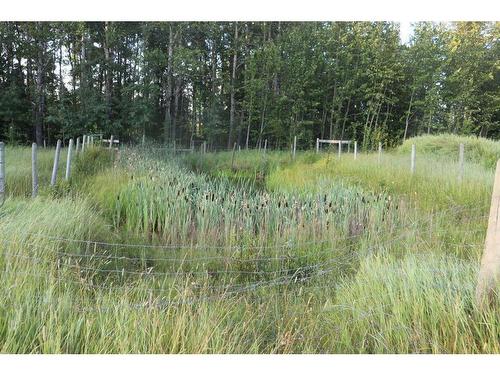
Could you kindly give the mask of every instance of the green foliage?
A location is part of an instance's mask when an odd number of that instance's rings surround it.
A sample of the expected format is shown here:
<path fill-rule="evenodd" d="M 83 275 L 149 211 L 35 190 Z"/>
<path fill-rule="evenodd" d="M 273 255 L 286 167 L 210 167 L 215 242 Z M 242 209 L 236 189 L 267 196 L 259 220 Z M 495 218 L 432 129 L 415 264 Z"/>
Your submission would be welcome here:
<path fill-rule="evenodd" d="M 5 302 L 0 309 L 0 351 L 8 353 L 415 353 L 498 353 L 498 305 L 479 313 L 473 306 L 473 292 L 486 224 L 484 219 L 493 171 L 469 162 L 464 179 L 458 188 L 452 162 L 435 155 L 418 157 L 417 176 L 409 177 L 406 157 L 385 153 L 379 166 L 376 155 L 361 155 L 355 162 L 349 154 L 341 157 L 299 153 L 293 163 L 288 153 L 269 153 L 273 166 L 265 172 L 268 190 L 255 189 L 252 184 L 234 184 L 225 177 L 214 177 L 217 169 L 230 163 L 231 153 L 203 154 L 203 172 L 195 173 L 183 169 L 178 163 L 196 163 L 194 154 L 180 161 L 148 157 L 138 150 L 127 151 L 117 167 L 86 172 L 84 161 L 104 159 L 89 148 L 88 160 L 82 158 L 79 175 L 85 177 L 83 186 L 69 185 L 70 194 L 60 198 L 45 196 L 32 200 L 9 198 L 0 209 L 0 298 Z M 259 152 L 241 152 L 234 174 L 263 157 Z M 279 249 L 256 245 L 282 245 Z"/>
<path fill-rule="evenodd" d="M 296 135 L 299 149 L 312 149 L 316 138 L 357 140 L 363 149 L 374 149 L 380 141 L 386 146 L 398 146 L 404 139 L 424 134 L 447 132 L 498 138 L 499 110 L 498 71 L 499 51 L 499 25 L 493 22 L 415 23 L 413 35 L 408 45 L 401 45 L 398 24 L 393 22 L 199 22 L 100 22 L 42 23 L 2 22 L 0 28 L 3 49 L 0 58 L 0 139 L 27 145 L 37 133 L 51 145 L 58 138 L 75 137 L 89 132 L 111 134 L 125 142 L 138 143 L 143 136 L 180 148 L 189 148 L 192 142 L 207 141 L 211 149 L 231 148 L 234 141 L 244 148 L 262 147 L 265 140 L 276 149 L 287 149 Z"/>
<path fill-rule="evenodd" d="M 494 168 L 500 158 L 500 142 L 474 136 L 460 136 L 449 134 L 443 134 L 438 136 L 422 136 L 409 139 L 396 149 L 396 153 L 403 155 L 409 155 L 411 151 L 411 145 L 415 144 L 418 155 L 442 157 L 452 161 L 458 161 L 459 145 L 464 143 L 464 154 L 465 160 L 484 166 L 486 168 Z"/>

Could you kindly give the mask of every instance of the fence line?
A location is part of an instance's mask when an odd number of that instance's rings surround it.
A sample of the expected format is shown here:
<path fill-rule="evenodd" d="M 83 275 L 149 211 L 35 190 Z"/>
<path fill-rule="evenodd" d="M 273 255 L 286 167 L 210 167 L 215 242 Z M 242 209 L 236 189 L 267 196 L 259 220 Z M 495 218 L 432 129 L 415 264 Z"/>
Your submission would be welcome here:
<path fill-rule="evenodd" d="M 93 271 L 101 273 L 112 273 L 126 275 L 124 274 L 135 275 L 149 275 L 158 276 L 175 275 L 186 274 L 191 275 L 202 274 L 202 275 L 223 273 L 227 274 L 231 273 L 240 274 L 272 274 L 294 271 L 298 268 L 288 269 L 282 269 L 274 271 L 250 271 L 224 270 L 186 271 L 158 272 L 152 272 L 153 266 L 141 272 L 139 271 L 130 271 L 123 268 L 121 270 L 117 269 L 106 269 L 76 265 L 63 265 L 72 268 L 76 268 L 82 271 Z M 404 232 L 397 236 L 393 237 L 389 240 L 377 244 L 376 247 L 382 247 L 383 245 L 387 245 L 403 238 L 408 232 Z M 304 271 L 309 268 L 317 268 L 318 266 L 327 264 L 328 262 L 301 267 Z M 370 247 L 363 252 L 368 252 L 375 247 Z M 42 258 L 30 257 L 33 259 L 40 259 Z M 293 258 L 288 259 L 293 261 Z M 74 257 L 78 256 L 76 253 Z"/>
<path fill-rule="evenodd" d="M 314 240 L 296 244 L 288 243 L 277 245 L 265 245 L 257 246 L 240 244 L 242 245 L 204 245 L 189 243 L 191 244 L 168 244 L 166 245 L 122 243 L 118 243 L 70 238 L 47 235 L 41 233 L 29 232 L 16 232 L 28 236 L 32 236 L 54 241 L 76 243 L 99 246 L 147 249 L 193 249 L 220 250 L 261 250 L 284 249 L 292 249 L 304 246 L 317 245 L 332 243 L 332 239 Z M 483 210 L 479 207 L 471 208 L 464 206 L 455 206 L 447 209 L 433 212 L 430 217 L 405 224 L 406 225 L 417 225 L 426 222 L 430 222 L 434 216 L 451 212 L 458 213 L 467 210 L 474 212 Z M 336 240 L 347 240 L 355 238 L 362 237 L 364 233 L 340 237 Z M 382 230 L 373 233 L 368 232 L 369 235 L 375 235 L 385 232 Z M 486 216 L 476 217 L 476 219 L 486 217 Z M 439 233 L 439 230 L 435 230 L 434 233 Z M 478 232 L 482 231 L 480 228 Z"/>

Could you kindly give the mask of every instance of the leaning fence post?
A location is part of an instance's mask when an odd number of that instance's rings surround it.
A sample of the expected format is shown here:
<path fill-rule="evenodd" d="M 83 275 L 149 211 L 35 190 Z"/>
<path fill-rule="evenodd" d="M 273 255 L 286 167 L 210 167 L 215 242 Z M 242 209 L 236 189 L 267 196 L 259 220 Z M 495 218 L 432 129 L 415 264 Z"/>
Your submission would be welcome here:
<path fill-rule="evenodd" d="M 32 147 L 32 197 L 34 198 L 37 196 L 38 192 L 38 180 L 37 159 L 37 144 L 33 142 Z"/>
<path fill-rule="evenodd" d="M 486 234 L 485 247 L 483 252 L 476 291 L 476 301 L 479 306 L 482 307 L 491 303 L 497 289 L 500 275 L 500 160 L 496 164 L 496 169 L 493 189 L 489 214 L 488 226 Z"/>
<path fill-rule="evenodd" d="M 357 141 L 354 141 L 354 160 L 358 159 L 357 158 Z"/>
<path fill-rule="evenodd" d="M 296 153 L 296 146 L 297 138 L 298 137 L 294 136 L 293 145 L 293 159 L 295 159 Z"/>
<path fill-rule="evenodd" d="M 0 199 L 2 203 L 2 205 L 5 200 L 5 183 L 6 179 L 5 166 L 6 163 L 5 158 L 5 144 L 2 142 L 0 142 Z"/>
<path fill-rule="evenodd" d="M 57 142 L 54 160 L 53 168 L 50 185 L 53 186 L 55 185 L 57 177 L 57 173 L 59 161 L 61 145 L 61 140 L 58 140 Z"/>
<path fill-rule="evenodd" d="M 411 173 L 413 174 L 415 173 L 416 161 L 416 148 L 415 144 L 412 144 L 411 153 Z"/>
<path fill-rule="evenodd" d="M 73 143 L 73 139 L 70 139 L 69 142 L 67 156 L 66 168 L 65 179 L 67 181 L 69 180 L 71 171 L 71 162 Z"/>
<path fill-rule="evenodd" d="M 459 175 L 458 177 L 459 181 L 462 181 L 464 174 L 464 144 L 462 143 L 460 143 L 459 148 Z"/>

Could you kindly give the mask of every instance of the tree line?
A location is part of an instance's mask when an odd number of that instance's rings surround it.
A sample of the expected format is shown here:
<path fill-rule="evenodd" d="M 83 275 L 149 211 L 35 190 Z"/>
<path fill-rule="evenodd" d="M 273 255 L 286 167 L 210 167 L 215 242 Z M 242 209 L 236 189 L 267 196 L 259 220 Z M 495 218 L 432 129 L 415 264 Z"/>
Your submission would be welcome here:
<path fill-rule="evenodd" d="M 500 137 L 499 50 L 500 22 L 415 23 L 410 43 L 401 44 L 398 24 L 391 22 L 39 22 L 0 22 L 0 139 L 11 143 L 26 144 L 32 142 L 53 144 L 57 138 L 67 139 L 89 133 L 112 134 L 124 141 L 139 142 L 143 137 L 168 144 L 186 145 L 206 141 L 215 148 L 231 148 L 235 143 L 243 147 L 256 148 L 267 139 L 272 148 L 289 147 L 292 137 L 297 136 L 299 147 L 313 147 L 316 138 L 355 139 L 366 149 L 379 143 L 394 145 L 411 136 L 428 133 L 448 132 L 479 135 L 494 138 Z"/>

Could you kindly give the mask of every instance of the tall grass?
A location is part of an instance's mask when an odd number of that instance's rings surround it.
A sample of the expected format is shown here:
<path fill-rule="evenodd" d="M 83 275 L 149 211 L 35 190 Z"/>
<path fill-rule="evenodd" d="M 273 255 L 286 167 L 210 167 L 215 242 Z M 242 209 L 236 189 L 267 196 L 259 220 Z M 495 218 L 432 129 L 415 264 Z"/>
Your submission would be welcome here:
<path fill-rule="evenodd" d="M 384 154 L 379 162 L 377 154 L 361 154 L 355 161 L 351 155 L 345 155 L 340 158 L 330 155 L 311 165 L 302 163 L 296 163 L 288 167 L 279 169 L 270 175 L 267 181 L 268 188 L 277 191 L 301 188 L 307 190 L 315 190 L 319 180 L 326 178 L 337 181 L 342 181 L 360 186 L 370 191 L 395 195 L 403 195 L 405 199 L 416 204 L 426 210 L 445 208 L 451 205 L 459 205 L 486 210 L 490 200 L 493 178 L 493 171 L 478 164 L 467 162 L 465 166 L 464 178 L 463 182 L 458 182 L 458 163 L 446 160 L 437 161 L 433 158 L 423 155 L 418 155 L 416 161 L 416 171 L 413 175 L 410 170 L 410 155 Z"/>
<path fill-rule="evenodd" d="M 264 171 L 265 185 L 256 187 L 249 173 L 242 183 L 211 169 L 231 162 L 228 155 L 204 155 L 204 173 L 185 170 L 186 160 L 166 162 L 160 154 L 151 157 L 130 149 L 114 167 L 103 161 L 97 169 L 88 170 L 89 163 L 80 164 L 79 183 L 67 185 L 67 193 L 43 195 L 35 200 L 11 197 L 0 210 L 0 309 L 0 352 L 43 353 L 403 353 L 498 353 L 499 305 L 479 313 L 473 305 L 473 292 L 486 223 L 487 203 L 491 189 L 492 171 L 469 162 L 465 176 L 459 186 L 453 161 L 438 162 L 432 158 L 417 158 L 417 175 L 410 176 L 407 156 L 384 155 L 380 166 L 375 155 L 366 155 L 353 162 L 350 155 L 338 157 L 300 155 L 295 162 L 280 156 Z M 228 175 L 263 157 L 249 152 Z"/>
<path fill-rule="evenodd" d="M 479 164 L 487 168 L 494 168 L 500 156 L 500 142 L 484 138 L 472 136 L 461 136 L 450 134 L 442 134 L 440 135 L 426 135 L 408 139 L 400 146 L 396 150 L 399 154 L 410 155 L 411 145 L 415 144 L 419 155 L 422 154 L 428 156 L 432 156 L 440 158 L 445 158 L 454 161 L 458 160 L 459 146 L 462 142 L 465 147 L 465 151 L 464 155 L 466 160 L 472 163 Z"/>
<path fill-rule="evenodd" d="M 6 190 L 7 196 L 23 197 L 27 197 L 31 195 L 32 187 L 32 182 L 31 149 L 26 147 L 13 146 L 7 146 L 5 151 L 6 163 Z M 39 184 L 42 189 L 49 185 L 53 166 L 55 149 L 49 149 L 39 148 L 37 156 L 39 179 Z M 62 179 L 64 175 L 67 148 L 61 150 L 58 172 L 58 178 Z"/>
<path fill-rule="evenodd" d="M 31 196 L 32 190 L 32 157 L 30 148 L 15 146 L 7 146 L 5 151 L 6 163 L 6 192 L 8 197 L 27 197 Z M 95 147 L 87 147 L 86 152 L 82 154 L 73 153 L 72 168 L 72 177 L 71 181 L 75 184 L 81 184 L 81 179 L 96 173 L 110 165 L 113 156 L 106 150 Z M 46 148 L 38 148 L 37 157 L 37 163 L 39 182 L 39 191 L 41 195 L 55 191 L 49 187 L 54 163 L 55 149 Z M 67 147 L 61 150 L 57 173 L 57 180 L 60 187 L 64 188 L 65 184 L 64 179 L 66 167 L 67 153 Z"/>

